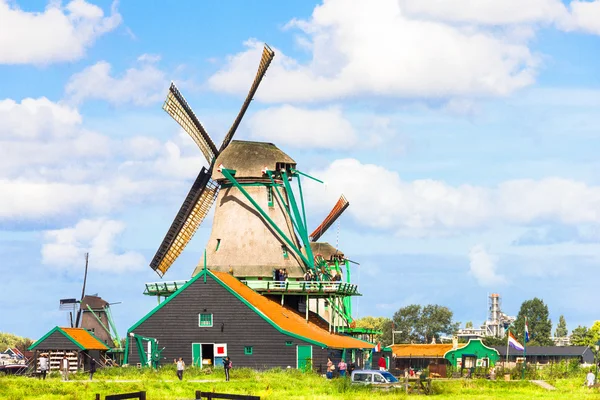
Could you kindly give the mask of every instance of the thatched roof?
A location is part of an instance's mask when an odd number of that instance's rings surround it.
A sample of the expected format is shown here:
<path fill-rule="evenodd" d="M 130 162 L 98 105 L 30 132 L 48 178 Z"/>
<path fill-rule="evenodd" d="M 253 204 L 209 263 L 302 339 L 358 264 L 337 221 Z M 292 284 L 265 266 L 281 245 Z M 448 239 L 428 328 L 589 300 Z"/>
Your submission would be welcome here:
<path fill-rule="evenodd" d="M 212 178 L 216 180 L 221 180 L 225 179 L 223 175 L 217 171 L 217 167 L 222 164 L 225 168 L 229 169 L 236 170 L 235 178 L 263 178 L 262 170 L 266 167 L 272 170 L 276 170 L 277 163 L 286 164 L 292 164 L 295 168 L 296 162 L 272 143 L 248 141 L 241 141 L 233 140 L 217 158 L 213 172 Z"/>
<path fill-rule="evenodd" d="M 335 256 L 340 258 L 344 258 L 344 254 L 341 250 L 337 249 L 330 244 L 326 242 L 310 242 L 310 246 L 314 256 L 320 254 L 326 260 L 331 260 Z"/>

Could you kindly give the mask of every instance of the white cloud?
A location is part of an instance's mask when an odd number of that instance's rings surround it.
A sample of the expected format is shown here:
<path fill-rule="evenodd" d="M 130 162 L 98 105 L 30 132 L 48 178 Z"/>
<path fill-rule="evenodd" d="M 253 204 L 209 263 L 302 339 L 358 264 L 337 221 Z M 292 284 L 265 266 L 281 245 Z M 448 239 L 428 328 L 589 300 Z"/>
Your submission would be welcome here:
<path fill-rule="evenodd" d="M 295 107 L 288 105 L 278 107 L 268 108 L 255 113 L 248 122 L 252 137 L 259 140 L 272 141 L 279 144 L 300 148 L 321 148 L 325 149 L 338 148 L 350 148 L 356 144 L 356 134 L 351 124 L 344 116 L 340 107 L 331 107 L 323 109 L 308 109 Z"/>
<path fill-rule="evenodd" d="M 479 24 L 500 25 L 562 21 L 567 15 L 567 9 L 560 0 L 529 0 L 525 2 L 518 0 L 479 0 L 475 1 L 461 0 L 399 0 L 400 6 L 409 16 L 417 18 L 428 18 L 445 21 L 464 22 Z"/>
<path fill-rule="evenodd" d="M 529 0 L 525 2 L 517 0 L 479 0 L 475 1 L 461 0 L 400 0 L 401 7 L 410 17 L 431 19 L 437 21 L 445 21 L 494 26 L 513 25 L 526 25 L 551 24 L 559 29 L 567 31 L 577 30 L 600 35 L 600 0 L 589 1 L 573 0 L 566 7 L 561 0 Z"/>
<path fill-rule="evenodd" d="M 51 1 L 43 12 L 26 12 L 20 9 L 14 2 L 7 0 L 0 0 L 0 57 L 0 64 L 45 64 L 57 62 L 72 61 L 79 59 L 84 55 L 86 48 L 90 47 L 98 37 L 116 28 L 121 22 L 121 17 L 116 8 L 117 2 L 113 3 L 110 16 L 105 17 L 102 9 L 83 0 L 73 0 L 63 7 L 60 2 Z"/>
<path fill-rule="evenodd" d="M 23 99 L 20 103 L 10 99 L 0 100 L 0 120 L 3 122 L 0 125 L 0 138 L 14 137 L 29 138 L 37 138 L 50 136 L 63 137 L 68 135 L 78 128 L 82 121 L 82 117 L 77 110 L 66 105 L 55 103 L 43 97 L 37 99 L 27 98 Z"/>
<path fill-rule="evenodd" d="M 570 3 L 571 11 L 571 18 L 567 26 L 568 28 L 581 30 L 593 34 L 600 35 L 600 0 L 596 0 L 594 1 L 573 1 Z"/>
<path fill-rule="evenodd" d="M 140 270 L 146 263 L 144 257 L 139 253 L 131 251 L 117 251 L 115 241 L 125 228 L 124 222 L 104 219 L 89 220 L 85 219 L 80 221 L 73 227 L 63 229 L 47 231 L 44 234 L 44 242 L 42 246 L 42 262 L 47 265 L 51 265 L 59 268 L 79 270 L 82 264 L 83 256 L 86 252 L 90 252 L 90 266 L 91 270 L 97 270 L 121 273 L 132 270 Z"/>
<path fill-rule="evenodd" d="M 154 139 L 142 136 L 119 140 L 85 129 L 81 116 L 76 109 L 42 98 L 38 99 L 25 99 L 19 103 L 12 100 L 0 100 L 0 118 L 3 122 L 0 130 L 0 222 L 11 221 L 16 222 L 48 220 L 58 221 L 68 217 L 104 214 L 139 202 L 155 202 L 165 198 L 165 193 L 180 187 L 186 179 L 193 179 L 202 165 L 201 156 L 195 147 L 193 155 L 182 154 L 182 149 L 188 150 L 185 144 L 193 145 L 191 139 L 178 138 L 164 143 Z"/>
<path fill-rule="evenodd" d="M 509 34 L 501 30 L 461 27 L 441 22 L 408 17 L 396 0 L 366 1 L 325 0 L 323 4 L 315 8 L 311 20 L 293 20 L 288 27 L 302 30 L 305 44 L 310 51 L 311 61 L 303 63 L 289 57 L 278 50 L 268 74 L 256 96 L 259 100 L 271 102 L 313 101 L 356 96 L 375 95 L 401 97 L 442 97 L 466 95 L 504 95 L 533 83 L 539 61 L 530 51 L 522 35 Z M 253 39 L 246 43 L 247 50 L 230 57 L 225 67 L 210 78 L 209 83 L 214 90 L 241 94 L 246 92 L 251 81 L 263 46 Z"/>
<path fill-rule="evenodd" d="M 493 286 L 507 283 L 504 276 L 497 274 L 496 270 L 497 258 L 494 256 L 490 255 L 484 247 L 480 245 L 477 245 L 470 249 L 469 255 L 470 265 L 469 271 L 471 275 L 473 275 L 480 285 L 485 286 Z"/>
<path fill-rule="evenodd" d="M 569 225 L 588 223 L 600 223 L 600 187 L 589 186 L 584 183 L 560 178 L 547 178 L 539 180 L 517 180 L 507 181 L 495 187 L 481 187 L 470 185 L 451 186 L 443 182 L 429 179 L 409 181 L 403 181 L 397 173 L 374 164 L 364 164 L 354 159 L 335 160 L 323 171 L 311 171 L 310 175 L 326 180 L 327 188 L 310 183 L 311 194 L 307 199 L 319 198 L 319 202 L 312 205 L 321 207 L 325 204 L 332 204 L 342 192 L 352 204 L 348 211 L 361 225 L 377 229 L 393 231 L 411 236 L 447 234 L 463 229 L 477 229 L 496 224 L 508 224 L 525 225 L 549 222 L 558 222 Z"/>
<path fill-rule="evenodd" d="M 164 90 L 168 83 L 164 73 L 151 63 L 144 63 L 138 68 L 130 68 L 120 77 L 111 77 L 111 65 L 103 60 L 72 76 L 66 86 L 65 92 L 73 102 L 81 102 L 86 99 L 102 99 L 114 104 L 132 103 L 138 105 L 147 105 L 162 100 L 165 95 Z"/>

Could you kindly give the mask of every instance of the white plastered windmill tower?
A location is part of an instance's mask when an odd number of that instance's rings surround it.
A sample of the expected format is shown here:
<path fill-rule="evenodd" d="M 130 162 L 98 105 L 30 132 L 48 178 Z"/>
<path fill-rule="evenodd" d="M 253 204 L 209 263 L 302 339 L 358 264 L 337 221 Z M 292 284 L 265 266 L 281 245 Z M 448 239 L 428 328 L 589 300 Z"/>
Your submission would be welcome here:
<path fill-rule="evenodd" d="M 202 168 L 151 263 L 150 267 L 162 277 L 177 259 L 215 203 L 216 207 L 212 229 L 203 258 L 196 267 L 192 275 L 196 275 L 204 269 L 229 273 L 259 293 L 271 296 L 281 293 L 282 305 L 285 292 L 286 302 L 291 301 L 294 307 L 303 306 L 308 317 L 309 298 L 317 297 L 326 300 L 311 305 L 319 315 L 326 316 L 330 323 L 348 326 L 352 323 L 349 296 L 358 295 L 357 287 L 348 282 L 328 283 L 336 271 L 341 274 L 340 263 L 348 262 L 340 251 L 331 251 L 332 245 L 316 242 L 350 204 L 342 196 L 330 214 L 312 234 L 308 232 L 300 177 L 317 180 L 296 169 L 296 162 L 272 143 L 232 140 L 235 133 L 274 56 L 274 52 L 265 44 L 256 76 L 242 107 L 218 149 L 175 85 L 171 84 L 163 109 L 169 113 L 194 140 L 206 158 L 209 168 Z M 145 294 L 166 297 L 180 286 L 179 282 L 171 283 L 147 284 Z M 285 269 L 288 281 L 284 286 L 274 282 L 275 270 Z M 304 274 L 310 270 L 317 278 L 317 283 L 306 284 Z M 331 310 L 335 307 L 337 311 L 324 314 L 317 304 L 326 302 Z M 297 195 L 290 185 L 295 180 L 298 186 Z"/>

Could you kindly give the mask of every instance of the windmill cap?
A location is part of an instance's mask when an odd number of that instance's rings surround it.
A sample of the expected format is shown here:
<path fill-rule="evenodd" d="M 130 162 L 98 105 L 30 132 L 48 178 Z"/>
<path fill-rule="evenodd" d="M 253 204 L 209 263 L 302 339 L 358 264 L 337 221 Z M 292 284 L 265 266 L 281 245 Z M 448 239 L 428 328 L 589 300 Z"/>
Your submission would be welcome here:
<path fill-rule="evenodd" d="M 272 143 L 265 142 L 245 141 L 240 141 L 234 140 L 222 151 L 215 161 L 215 165 L 219 166 L 224 165 L 229 169 L 236 171 L 235 178 L 251 178 L 264 179 L 264 173 L 267 169 L 273 171 L 278 170 L 278 167 L 285 165 L 295 168 L 296 162 L 289 156 Z M 212 177 L 215 180 L 222 180 L 226 179 L 219 168 L 213 170 Z"/>

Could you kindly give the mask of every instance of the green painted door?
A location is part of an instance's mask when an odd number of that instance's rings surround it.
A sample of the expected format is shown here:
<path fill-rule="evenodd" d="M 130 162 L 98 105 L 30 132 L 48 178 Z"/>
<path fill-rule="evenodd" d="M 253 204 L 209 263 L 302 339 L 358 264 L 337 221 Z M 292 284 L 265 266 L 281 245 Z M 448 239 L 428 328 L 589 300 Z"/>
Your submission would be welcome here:
<path fill-rule="evenodd" d="M 202 357 L 201 344 L 199 343 L 192 343 L 192 353 L 193 365 L 201 367 L 202 365 Z"/>
<path fill-rule="evenodd" d="M 297 369 L 302 370 L 307 370 L 312 368 L 312 346 L 308 345 L 297 345 Z"/>

